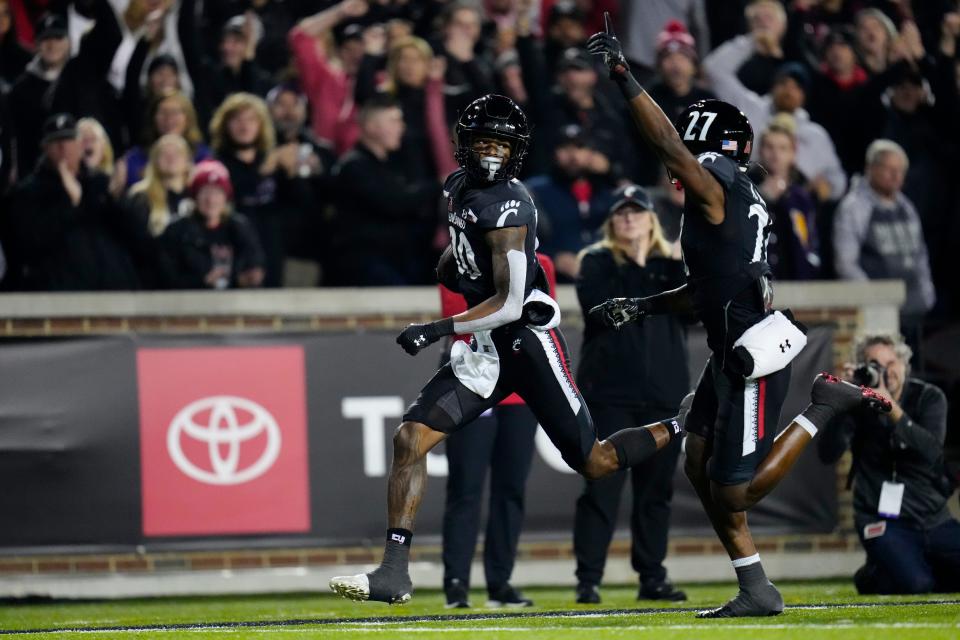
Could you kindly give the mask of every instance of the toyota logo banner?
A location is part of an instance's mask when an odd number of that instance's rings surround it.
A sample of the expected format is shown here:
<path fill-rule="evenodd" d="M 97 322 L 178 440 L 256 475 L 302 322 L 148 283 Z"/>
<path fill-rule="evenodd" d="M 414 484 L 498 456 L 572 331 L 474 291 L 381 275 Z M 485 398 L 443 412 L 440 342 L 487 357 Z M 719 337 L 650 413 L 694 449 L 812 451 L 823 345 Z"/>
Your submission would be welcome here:
<path fill-rule="evenodd" d="M 412 359 L 395 346 L 393 332 L 369 331 L 363 333 L 150 335 L 125 335 L 66 338 L 0 339 L 0 478 L 1 548 L 7 552 L 29 548 L 76 550 L 147 548 L 216 548 L 221 545 L 359 545 L 382 540 L 393 433 L 406 406 L 435 371 L 442 353 L 439 346 Z M 819 463 L 811 447 L 791 474 L 751 514 L 751 529 L 762 532 L 827 532 L 836 524 L 835 476 Z M 568 469 L 542 430 L 537 433 L 534 458 L 526 493 L 525 538 L 570 536 L 574 505 L 584 481 Z M 828 328 L 812 328 L 807 346 L 794 363 L 791 392 L 782 411 L 783 424 L 808 403 L 809 382 L 819 370 L 830 368 L 832 336 Z M 437 540 L 442 520 L 447 463 L 442 445 L 427 456 L 428 488 L 416 523 L 420 539 Z M 688 482 L 678 467 L 672 511 L 673 534 L 707 534 L 711 529 Z M 690 371 L 695 381 L 706 358 L 703 333 L 694 329 L 690 338 Z M 576 363 L 580 335 L 572 330 L 566 333 Z M 622 527 L 628 526 L 629 499 L 623 501 Z"/>
<path fill-rule="evenodd" d="M 195 535 L 254 533 L 304 533 L 310 530 L 304 354 L 301 346 L 143 349 L 137 350 L 137 376 L 139 387 L 143 516 L 143 533 L 148 536 Z"/>

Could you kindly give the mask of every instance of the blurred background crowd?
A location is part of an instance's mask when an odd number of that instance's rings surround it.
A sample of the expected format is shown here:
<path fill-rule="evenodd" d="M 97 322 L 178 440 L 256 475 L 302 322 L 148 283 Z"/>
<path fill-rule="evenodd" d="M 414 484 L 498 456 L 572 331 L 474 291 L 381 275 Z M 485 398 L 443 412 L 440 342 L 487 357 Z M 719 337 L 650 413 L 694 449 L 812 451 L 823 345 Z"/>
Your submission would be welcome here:
<path fill-rule="evenodd" d="M 538 202 L 541 250 L 555 260 L 559 282 L 576 280 L 579 252 L 598 238 L 615 190 L 628 182 L 650 187 L 667 240 L 675 242 L 684 197 L 640 140 L 603 68 L 581 48 L 609 10 L 641 81 L 671 119 L 697 98 L 717 97 L 736 104 L 750 117 L 755 133 L 753 178 L 775 216 L 770 257 L 779 280 L 902 278 L 907 283 L 904 328 L 956 317 L 960 299 L 949 256 L 957 254 L 960 212 L 958 169 L 960 1 L 952 0 L 348 0 L 0 0 L 0 157 L 2 289 L 23 291 L 429 284 L 447 232 L 440 185 L 453 168 L 451 129 L 461 108 L 492 90 L 509 95 L 527 111 L 535 130 L 522 177 Z"/>

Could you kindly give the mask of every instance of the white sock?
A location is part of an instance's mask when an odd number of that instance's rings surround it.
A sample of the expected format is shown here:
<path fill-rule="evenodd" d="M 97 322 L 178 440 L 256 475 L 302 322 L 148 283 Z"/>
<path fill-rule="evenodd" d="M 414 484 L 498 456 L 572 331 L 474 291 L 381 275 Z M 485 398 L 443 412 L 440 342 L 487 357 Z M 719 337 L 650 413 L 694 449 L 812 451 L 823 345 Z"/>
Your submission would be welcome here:
<path fill-rule="evenodd" d="M 796 416 L 793 421 L 802 427 L 806 431 L 810 434 L 811 438 L 815 437 L 818 431 L 817 427 L 806 417 L 802 413 L 801 415 Z"/>
<path fill-rule="evenodd" d="M 742 558 L 734 559 L 731 562 L 734 569 L 740 568 L 748 565 L 755 564 L 760 562 L 760 557 L 758 552 L 750 556 Z"/>

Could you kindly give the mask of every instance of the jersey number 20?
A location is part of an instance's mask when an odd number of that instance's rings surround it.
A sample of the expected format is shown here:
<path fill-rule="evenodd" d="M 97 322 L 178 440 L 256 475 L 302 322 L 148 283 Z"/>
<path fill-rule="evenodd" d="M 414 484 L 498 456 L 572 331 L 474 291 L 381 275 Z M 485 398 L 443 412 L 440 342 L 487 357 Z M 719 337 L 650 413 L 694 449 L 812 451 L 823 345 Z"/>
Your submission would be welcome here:
<path fill-rule="evenodd" d="M 471 245 L 465 233 L 460 233 L 452 224 L 449 228 L 453 254 L 456 261 L 459 273 L 473 280 L 479 278 L 481 274 L 476 264 L 475 255 Z"/>

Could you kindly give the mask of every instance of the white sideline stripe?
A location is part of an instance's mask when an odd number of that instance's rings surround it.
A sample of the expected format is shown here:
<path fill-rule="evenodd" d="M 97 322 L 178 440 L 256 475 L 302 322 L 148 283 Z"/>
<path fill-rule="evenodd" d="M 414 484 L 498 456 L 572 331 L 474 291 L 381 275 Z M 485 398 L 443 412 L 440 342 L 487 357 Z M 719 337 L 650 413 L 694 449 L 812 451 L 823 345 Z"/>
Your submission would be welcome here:
<path fill-rule="evenodd" d="M 755 451 L 758 437 L 758 384 L 756 380 L 745 380 L 744 397 L 743 435 L 742 448 L 742 457 L 749 455 Z"/>
<path fill-rule="evenodd" d="M 802 628 L 831 630 L 864 628 L 883 629 L 941 629 L 960 628 L 960 624 L 939 623 L 894 623 L 856 624 L 852 623 L 804 624 L 768 624 L 724 624 L 720 626 L 707 626 L 701 624 L 649 625 L 608 626 L 583 626 L 579 627 L 559 626 L 506 627 L 486 626 L 425 628 L 421 627 L 357 628 L 335 627 L 335 631 L 348 632 L 435 633 L 450 633 L 536 632 L 565 632 L 576 631 L 594 633 L 601 631 L 643 631 L 682 630 L 729 629 L 752 629 L 773 630 Z"/>
<path fill-rule="evenodd" d="M 882 629 L 960 629 L 960 623 L 834 623 L 730 624 L 714 625 L 707 622 L 699 624 L 644 625 L 610 626 L 541 626 L 519 627 L 492 626 L 424 627 L 409 626 L 405 627 L 389 626 L 389 622 L 382 626 L 342 626 L 328 625 L 273 629 L 268 627 L 233 628 L 221 627 L 197 629 L 143 630 L 125 631 L 120 633 L 225 633 L 254 632 L 258 635 L 270 633 L 281 634 L 286 633 L 301 636 L 316 633 L 409 633 L 413 634 L 452 633 L 475 633 L 570 632 L 593 633 L 604 631 L 638 631 L 655 632 L 667 630 L 695 630 L 702 631 L 715 629 L 768 630 L 802 629 L 817 630 Z M 119 633 L 116 631 L 75 631 L 72 633 Z"/>
<path fill-rule="evenodd" d="M 305 633 L 311 631 L 359 631 L 372 632 L 389 631 L 428 632 L 531 631 L 554 630 L 559 631 L 582 630 L 693 630 L 711 628 L 711 621 L 693 624 L 612 626 L 606 627 L 599 626 L 507 627 L 490 626 L 420 627 L 399 627 L 395 625 L 411 623 L 401 616 L 393 620 L 354 622 L 307 624 L 277 628 L 269 628 L 269 621 L 264 621 L 265 627 L 254 626 L 242 627 L 226 623 L 222 626 L 204 626 L 163 629 L 157 628 L 68 629 L 54 631 L 59 634 L 134 633 L 170 633 L 255 631 L 259 633 Z M 933 623 L 911 622 L 883 623 L 797 623 L 722 624 L 722 628 L 761 629 L 817 628 L 824 629 L 872 628 L 888 629 L 903 628 L 960 628 L 960 623 Z M 558 615 L 554 612 L 544 612 L 543 616 L 532 615 L 514 619 L 542 620 L 548 617 L 565 620 L 587 620 L 599 618 L 617 618 L 665 615 L 676 611 L 645 610 L 633 612 L 604 612 L 578 613 L 572 612 L 568 615 Z M 834 610 L 879 608 L 875 603 L 828 605 L 788 605 L 784 611 L 803 610 Z M 470 618 L 468 622 L 479 622 L 501 620 L 506 618 L 492 616 Z M 423 625 L 445 624 L 460 624 L 455 620 L 430 621 L 426 620 L 418 622 Z M 950 601 L 939 602 L 931 601 L 929 606 L 956 605 Z M 697 609 L 690 609 L 683 612 L 693 614 Z M 25 629 L 26 634 L 36 633 Z"/>
<path fill-rule="evenodd" d="M 559 359 L 561 356 L 553 342 L 548 332 L 533 330 L 531 331 L 538 339 L 541 343 L 550 366 L 574 414 L 579 413 L 581 406 L 580 400 L 571 388 L 571 383 L 567 378 L 563 369 L 563 365 Z"/>

